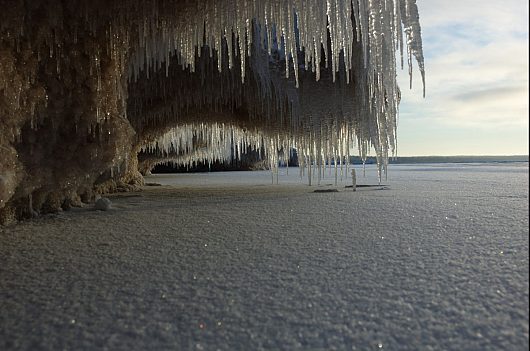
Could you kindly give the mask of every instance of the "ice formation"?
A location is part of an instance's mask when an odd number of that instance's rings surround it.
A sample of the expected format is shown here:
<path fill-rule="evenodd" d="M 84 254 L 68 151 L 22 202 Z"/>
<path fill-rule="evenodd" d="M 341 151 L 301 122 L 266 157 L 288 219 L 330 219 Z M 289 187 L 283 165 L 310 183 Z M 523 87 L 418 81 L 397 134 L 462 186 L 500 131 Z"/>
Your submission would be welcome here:
<path fill-rule="evenodd" d="M 5 156 L 0 162 L 0 209 L 10 202 L 16 207 L 33 193 L 32 206 L 41 207 L 50 202 L 55 206 L 67 197 L 78 196 L 97 183 L 136 172 L 136 153 L 143 147 L 154 152 L 167 152 L 171 144 L 174 161 L 184 164 L 201 160 L 209 161 L 236 156 L 246 148 L 264 150 L 274 170 L 286 150 L 296 146 L 303 167 L 312 175 L 316 166 L 320 170 L 326 165 L 343 163 L 354 148 L 364 159 L 371 148 L 383 169 L 396 148 L 397 117 L 400 93 L 396 80 L 398 62 L 408 62 L 410 76 L 415 58 L 424 83 L 424 68 L 418 11 L 415 0 L 192 0 L 183 1 L 129 0 L 124 1 L 74 0 L 66 2 L 13 0 L 1 3 L 4 12 L 0 16 L 0 80 L 1 146 Z M 53 179 L 62 170 L 64 174 L 52 186 L 35 169 Z M 71 145 L 66 156 L 51 158 L 64 151 L 64 144 Z M 198 134 L 206 147 L 196 144 Z"/>
<path fill-rule="evenodd" d="M 139 57 L 155 57 L 154 62 L 164 61 L 163 75 L 171 79 L 155 79 L 148 88 L 149 94 L 163 90 L 169 97 L 162 110 L 144 106 L 142 101 L 135 103 L 142 116 L 154 114 L 144 119 L 182 122 L 189 118 L 189 108 L 213 109 L 213 115 L 227 106 L 233 110 L 243 107 L 250 116 L 254 125 L 260 127 L 262 140 L 275 140 L 276 147 L 266 147 L 273 171 L 277 164 L 277 153 L 288 145 L 296 147 L 302 154 L 302 165 L 314 165 L 320 168 L 331 160 L 342 162 L 347 159 L 354 143 L 363 159 L 370 148 L 374 149 L 380 166 L 385 167 L 389 154 L 395 151 L 396 118 L 399 100 L 399 89 L 396 83 L 395 51 L 399 50 L 403 56 L 403 30 L 406 35 L 409 70 L 412 75 L 412 57 L 416 57 L 423 78 L 424 74 L 417 9 L 414 1 L 392 1 L 372 2 L 324 1 L 302 2 L 298 1 L 240 2 L 233 1 L 220 4 L 206 2 L 198 7 L 200 13 L 215 13 L 212 19 L 206 15 L 202 31 L 177 31 L 193 35 L 184 39 L 177 33 L 178 43 L 185 43 L 184 48 L 170 47 L 178 53 L 178 63 L 201 78 L 201 82 L 189 83 L 190 78 L 171 71 L 171 60 L 149 51 L 154 45 L 144 44 Z M 177 158 L 184 163 L 196 162 L 195 156 L 208 163 L 219 159 L 214 152 L 207 154 L 203 152 Z M 147 64 L 134 59 L 131 71 L 133 79 L 141 76 L 141 68 Z M 145 96 L 144 84 L 137 95 Z M 159 142 L 168 142 L 166 134 Z M 215 77 L 214 81 L 205 82 L 208 77 Z M 241 80 L 237 82 L 237 74 L 241 74 Z M 180 86 L 185 79 L 187 87 Z M 200 27 L 201 18 L 194 28 Z"/>

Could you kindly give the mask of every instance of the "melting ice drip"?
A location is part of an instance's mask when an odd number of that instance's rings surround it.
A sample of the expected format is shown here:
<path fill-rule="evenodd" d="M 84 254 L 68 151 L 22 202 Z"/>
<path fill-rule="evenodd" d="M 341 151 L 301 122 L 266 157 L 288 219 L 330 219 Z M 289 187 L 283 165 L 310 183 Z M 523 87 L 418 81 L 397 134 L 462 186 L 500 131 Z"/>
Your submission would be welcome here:
<path fill-rule="evenodd" d="M 396 51 L 403 66 L 405 48 L 412 85 L 412 59 L 416 59 L 425 89 L 424 67 L 419 20 L 415 0 L 268 0 L 264 1 L 242 0 L 215 1 L 202 0 L 178 9 L 173 19 L 156 6 L 143 10 L 149 20 L 138 20 L 136 44 L 129 58 L 129 84 L 135 84 L 139 77 L 154 77 L 162 71 L 168 78 L 172 78 L 172 56 L 192 75 L 197 74 L 202 84 L 191 89 L 183 89 L 190 82 L 179 78 L 170 83 L 158 78 L 139 86 L 139 92 L 174 90 L 164 108 L 154 111 L 138 98 L 131 113 L 146 121 L 153 120 L 175 125 L 176 129 L 160 138 L 157 145 L 164 151 L 169 145 L 184 145 L 186 155 L 172 161 L 186 165 L 199 160 L 210 162 L 235 156 L 231 149 L 240 150 L 243 144 L 256 149 L 263 145 L 275 173 L 282 151 L 296 146 L 302 168 L 308 167 L 309 183 L 316 167 L 321 175 L 326 164 L 341 164 L 348 159 L 354 145 L 364 161 L 370 148 L 375 151 L 380 175 L 385 172 L 389 154 L 395 154 L 397 118 L 400 93 L 396 80 Z M 190 123 L 184 115 L 193 107 L 222 111 L 221 105 L 229 105 L 231 109 L 245 108 L 255 129 L 213 123 L 201 125 Z M 191 146 L 198 131 L 207 142 L 208 148 L 195 149 Z M 203 83 L 216 73 L 223 84 Z M 240 83 L 233 82 L 236 74 L 240 75 Z"/>

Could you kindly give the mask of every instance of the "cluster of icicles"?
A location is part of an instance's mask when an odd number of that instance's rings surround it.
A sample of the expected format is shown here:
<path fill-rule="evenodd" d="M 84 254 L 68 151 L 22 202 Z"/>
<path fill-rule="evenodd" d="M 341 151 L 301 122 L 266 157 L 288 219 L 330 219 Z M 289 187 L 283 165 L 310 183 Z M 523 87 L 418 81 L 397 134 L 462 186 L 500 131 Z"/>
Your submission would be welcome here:
<path fill-rule="evenodd" d="M 356 148 L 363 161 L 371 150 L 375 151 L 380 173 L 385 173 L 389 155 L 395 154 L 397 119 L 400 92 L 397 83 L 396 52 L 403 68 L 405 50 L 412 83 L 412 59 L 416 59 L 425 90 L 424 67 L 418 11 L 415 0 L 229 0 L 223 1 L 199 0 L 175 9 L 174 20 L 156 6 L 142 10 L 148 20 L 138 22 L 138 37 L 129 59 L 129 83 L 134 83 L 141 77 L 163 71 L 171 77 L 170 58 L 176 56 L 180 65 L 191 73 L 202 70 L 201 82 L 209 80 L 200 67 L 213 62 L 218 72 L 231 71 L 230 75 L 220 75 L 221 88 L 212 83 L 202 91 L 183 89 L 165 110 L 137 112 L 137 116 L 177 126 L 146 150 L 173 154 L 172 162 L 186 166 L 196 162 L 226 161 L 236 157 L 247 148 L 265 151 L 274 174 L 278 165 L 293 147 L 297 149 L 301 168 L 321 168 L 331 164 L 340 165 L 349 158 L 350 150 Z M 244 99 L 243 95 L 255 91 L 246 108 L 256 129 L 243 128 L 211 122 L 203 124 L 190 123 L 179 116 L 195 106 L 201 108 L 218 99 L 225 105 L 229 99 Z M 144 85 L 153 92 L 167 91 L 165 82 Z M 280 68 L 285 82 L 293 82 L 293 89 L 286 83 L 277 83 Z M 236 71 L 240 76 L 240 85 L 234 84 L 230 77 Z M 252 88 L 248 74 L 258 87 L 269 86 L 265 90 Z M 189 81 L 171 83 L 187 87 Z M 197 139 L 204 140 L 203 147 L 196 145 Z M 309 74 L 313 83 L 306 81 Z M 340 87 L 327 88 L 332 84 Z M 244 103 L 238 101 L 236 108 Z"/>
<path fill-rule="evenodd" d="M 348 174 L 351 141 L 352 135 L 348 134 L 348 129 L 344 126 L 337 130 L 331 128 L 323 133 L 328 136 L 324 139 L 297 138 L 285 133 L 279 133 L 273 136 L 264 134 L 257 129 L 249 130 L 234 125 L 221 123 L 198 123 L 178 126 L 165 133 L 158 139 L 142 147 L 141 151 L 145 153 L 154 154 L 159 157 L 159 163 L 191 167 L 201 164 L 226 163 L 236 160 L 242 160 L 242 156 L 251 151 L 257 152 L 260 157 L 267 157 L 272 174 L 272 181 L 278 183 L 279 166 L 283 165 L 288 166 L 292 150 L 296 148 L 299 165 L 300 178 L 307 174 L 309 186 L 316 177 L 318 186 L 324 177 L 327 169 L 329 174 L 334 174 L 336 186 L 339 176 L 341 180 Z M 382 165 L 379 169 L 379 178 L 384 170 L 386 174 L 386 166 Z"/>
<path fill-rule="evenodd" d="M 292 60 L 294 74 L 297 80 L 300 67 L 313 70 L 318 82 L 320 75 L 320 64 L 323 53 L 327 68 L 331 64 L 333 73 L 339 72 L 339 59 L 343 54 L 346 73 L 352 68 L 352 46 L 353 40 L 362 43 L 364 69 L 372 73 L 372 84 L 392 84 L 393 77 L 391 73 L 395 73 L 395 50 L 399 51 L 402 66 L 404 46 L 403 32 L 405 33 L 409 71 L 412 75 L 412 56 L 416 58 L 422 78 L 424 74 L 421 34 L 416 0 L 221 0 L 199 0 L 180 6 L 171 7 L 169 3 L 159 6 L 152 0 L 139 3 L 135 0 L 128 7 L 120 6 L 120 14 L 125 14 L 123 21 L 137 22 L 137 37 L 134 41 L 135 52 L 130 61 L 130 75 L 134 80 L 145 67 L 161 67 L 165 64 L 167 69 L 172 53 L 177 52 L 183 64 L 195 71 L 197 49 L 206 46 L 210 49 L 210 57 L 216 52 L 219 71 L 223 69 L 223 41 L 227 44 L 228 69 L 233 69 L 236 54 L 241 60 L 241 80 L 245 80 L 246 57 L 251 55 L 251 43 L 258 42 L 271 54 L 274 49 L 279 47 L 284 59 Z M 134 21 L 134 15 L 126 12 L 128 8 L 143 17 Z M 256 23 L 263 29 L 257 35 L 252 28 Z M 286 78 L 290 76 L 290 65 L 285 65 Z M 304 59 L 300 63 L 298 53 L 304 51 Z"/>

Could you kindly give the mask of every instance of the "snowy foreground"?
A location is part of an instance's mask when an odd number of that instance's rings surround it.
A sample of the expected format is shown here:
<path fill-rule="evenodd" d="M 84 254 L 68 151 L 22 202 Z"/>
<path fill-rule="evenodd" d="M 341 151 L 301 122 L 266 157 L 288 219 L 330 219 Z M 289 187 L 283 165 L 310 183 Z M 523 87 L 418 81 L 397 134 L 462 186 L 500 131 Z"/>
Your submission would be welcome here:
<path fill-rule="evenodd" d="M 334 350 L 527 350 L 529 342 L 529 312 L 528 163 L 497 165 L 437 165 L 391 166 L 387 186 L 359 188 L 356 193 L 339 185 L 339 192 L 318 193 L 297 179 L 297 170 L 290 169 L 290 176 L 280 175 L 280 185 L 272 185 L 268 171 L 150 176 L 146 181 L 163 184 L 137 193 L 112 196 L 113 209 L 105 212 L 81 209 L 0 229 L 0 350 L 86 350 L 90 349 L 129 350 Z M 366 179 L 357 167 L 358 184 L 377 184 L 374 168 L 368 168 Z M 321 186 L 331 189 L 334 177 L 324 179 Z"/>

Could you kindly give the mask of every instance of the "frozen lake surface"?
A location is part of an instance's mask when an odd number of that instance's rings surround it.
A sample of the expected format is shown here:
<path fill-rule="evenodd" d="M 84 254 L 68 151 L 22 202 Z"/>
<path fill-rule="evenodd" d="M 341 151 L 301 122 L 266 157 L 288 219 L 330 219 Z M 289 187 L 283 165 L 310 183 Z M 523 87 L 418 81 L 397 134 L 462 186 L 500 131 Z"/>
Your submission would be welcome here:
<path fill-rule="evenodd" d="M 106 212 L 79 209 L 0 229 L 0 350 L 87 350 L 91 349 L 134 350 L 527 350 L 529 342 L 529 242 L 528 163 L 515 164 L 478 164 L 392 165 L 384 187 L 360 187 L 356 193 L 343 187 L 350 181 L 338 185 L 338 192 L 314 193 L 316 186 L 310 187 L 299 181 L 296 168 L 279 176 L 280 184 L 272 186 L 269 172 L 244 172 L 150 176 L 145 181 L 164 185 L 147 187 L 142 192 L 112 195 L 114 209 Z M 356 165 L 358 184 L 377 184 L 375 168 L 368 166 L 366 179 Z M 323 188 L 335 188 L 333 176 L 322 179 Z"/>

